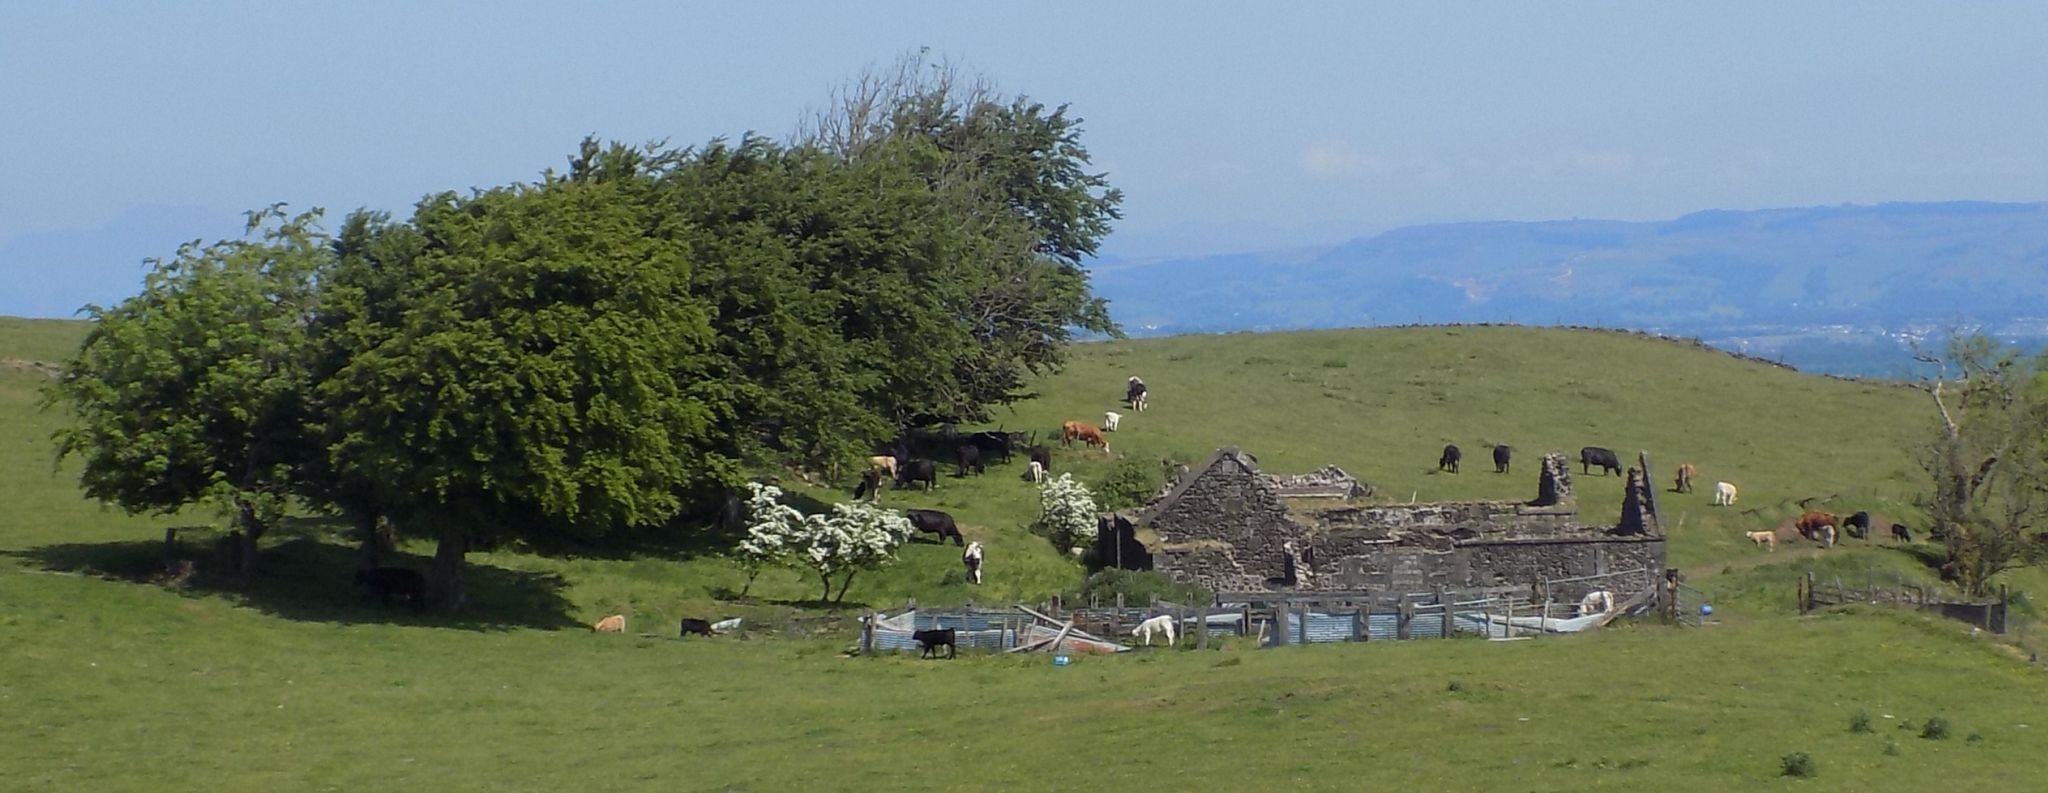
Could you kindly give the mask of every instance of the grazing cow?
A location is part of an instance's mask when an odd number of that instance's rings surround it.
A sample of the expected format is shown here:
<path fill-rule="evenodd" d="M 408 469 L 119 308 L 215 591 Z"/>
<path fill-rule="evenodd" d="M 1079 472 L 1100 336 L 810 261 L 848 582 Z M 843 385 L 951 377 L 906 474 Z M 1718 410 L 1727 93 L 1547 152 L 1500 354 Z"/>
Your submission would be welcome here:
<path fill-rule="evenodd" d="M 1440 456 L 1438 471 L 1447 470 L 1454 474 L 1458 473 L 1462 454 L 1458 447 L 1454 444 L 1445 446 Z"/>
<path fill-rule="evenodd" d="M 625 619 L 623 615 L 615 614 L 601 619 L 592 625 L 592 632 L 617 633 L 623 633 L 625 629 Z"/>
<path fill-rule="evenodd" d="M 1101 432 L 1098 428 L 1085 422 L 1067 421 L 1062 424 L 1062 445 L 1070 448 L 1073 441 L 1078 440 L 1089 446 L 1101 446 L 1106 455 L 1110 452 L 1108 445 Z"/>
<path fill-rule="evenodd" d="M 1829 546 L 1833 545 L 1838 518 L 1835 514 L 1822 511 L 1808 511 L 1795 520 L 1795 527 L 1802 536 Z"/>
<path fill-rule="evenodd" d="M 1597 590 L 1589 593 L 1582 598 L 1579 605 L 1579 612 L 1581 616 L 1593 614 L 1604 614 L 1614 610 L 1614 602 L 1612 593 L 1605 590 Z"/>
<path fill-rule="evenodd" d="M 679 636 L 684 637 L 695 634 L 708 638 L 713 637 L 714 633 L 713 625 L 706 620 L 689 618 L 681 618 L 680 623 L 680 629 Z"/>
<path fill-rule="evenodd" d="M 388 607 L 391 595 L 401 595 L 408 599 L 415 610 L 424 609 L 425 579 L 420 573 L 406 568 L 381 567 L 356 571 L 354 579 L 356 584 L 367 588 L 371 594 L 375 595 L 383 606 Z"/>
<path fill-rule="evenodd" d="M 969 583 L 980 585 L 982 581 L 983 545 L 977 541 L 967 545 L 963 553 L 962 560 L 967 572 L 966 576 Z"/>
<path fill-rule="evenodd" d="M 1694 489 L 1694 480 L 1697 474 L 1697 469 L 1691 462 L 1681 463 L 1677 470 L 1674 492 L 1685 493 L 1692 493 Z"/>
<path fill-rule="evenodd" d="M 1504 445 L 1495 445 L 1493 449 L 1493 460 L 1497 474 L 1510 473 L 1511 447 Z"/>
<path fill-rule="evenodd" d="M 1613 451 L 1600 447 L 1588 447 L 1581 448 L 1582 475 L 1589 473 L 1591 467 L 1596 466 L 1602 467 L 1604 472 L 1611 472 L 1616 476 L 1621 476 L 1621 467 L 1617 457 Z"/>
<path fill-rule="evenodd" d="M 897 484 L 899 488 L 908 486 L 914 482 L 923 482 L 927 490 L 935 488 L 937 479 L 936 464 L 929 460 L 911 460 L 898 465 Z"/>
<path fill-rule="evenodd" d="M 1038 464 L 1044 473 L 1048 474 L 1052 471 L 1050 449 L 1044 446 L 1032 446 L 1027 451 L 1028 460 Z"/>
<path fill-rule="evenodd" d="M 1719 506 L 1731 506 L 1736 500 L 1738 495 L 1736 486 L 1728 482 L 1722 481 L 1716 483 L 1712 505 Z"/>
<path fill-rule="evenodd" d="M 1029 463 L 1025 473 L 1025 479 L 1034 483 L 1043 483 L 1046 478 L 1046 472 L 1043 464 L 1037 460 L 1032 460 Z"/>
<path fill-rule="evenodd" d="M 1843 532 L 1857 539 L 1867 539 L 1870 528 L 1871 516 L 1867 511 L 1859 511 L 1842 521 Z"/>
<path fill-rule="evenodd" d="M 1148 390 L 1146 385 L 1139 377 L 1132 376 L 1127 379 L 1127 389 L 1125 401 L 1134 412 L 1141 412 L 1146 408 L 1148 400 Z"/>
<path fill-rule="evenodd" d="M 947 538 L 951 538 L 957 546 L 964 546 L 965 542 L 952 516 L 944 511 L 925 509 L 908 509 L 905 515 L 917 532 L 937 534 L 939 544 L 943 544 Z"/>
<path fill-rule="evenodd" d="M 912 638 L 924 649 L 921 658 L 937 658 L 936 651 L 937 647 L 944 646 L 947 650 L 947 659 L 955 658 L 956 648 L 956 629 L 943 629 L 918 630 L 913 633 Z"/>
<path fill-rule="evenodd" d="M 977 475 L 985 473 L 985 467 L 978 447 L 972 444 L 960 445 L 956 450 L 957 476 L 962 477 L 967 476 L 970 469 Z"/>
<path fill-rule="evenodd" d="M 1895 523 L 1890 527 L 1890 532 L 1893 539 L 1900 542 L 1912 542 L 1911 536 L 1908 528 L 1903 524 Z"/>
<path fill-rule="evenodd" d="M 872 468 L 863 472 L 861 479 L 854 492 L 854 499 L 859 500 L 878 500 L 884 471 L 880 468 Z"/>
<path fill-rule="evenodd" d="M 1104 432 L 1112 432 L 1117 430 L 1119 425 L 1122 414 L 1113 411 L 1109 411 L 1104 414 L 1105 418 L 1102 428 Z"/>
<path fill-rule="evenodd" d="M 868 458 L 870 468 L 884 472 L 892 478 L 896 475 L 898 463 L 898 457 L 893 455 L 879 455 Z"/>
<path fill-rule="evenodd" d="M 1150 646 L 1153 636 L 1158 633 L 1164 633 L 1168 646 L 1173 646 L 1177 645 L 1176 629 L 1173 616 L 1163 614 L 1143 620 L 1133 628 L 1130 635 L 1136 637 L 1141 635 L 1146 646 Z"/>
<path fill-rule="evenodd" d="M 1774 552 L 1776 543 L 1776 533 L 1772 531 L 1754 531 L 1750 532 L 1746 532 L 1744 536 L 1759 546 L 1768 546 L 1768 550 Z"/>

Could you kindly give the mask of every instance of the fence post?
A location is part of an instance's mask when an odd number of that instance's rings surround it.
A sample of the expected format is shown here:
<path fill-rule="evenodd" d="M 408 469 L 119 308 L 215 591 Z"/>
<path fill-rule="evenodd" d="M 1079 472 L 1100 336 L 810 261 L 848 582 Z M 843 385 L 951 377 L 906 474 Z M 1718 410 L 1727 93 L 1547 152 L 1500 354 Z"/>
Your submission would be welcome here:
<path fill-rule="evenodd" d="M 1196 629 L 1197 637 L 1196 650 L 1208 650 L 1209 642 L 1209 625 L 1208 621 L 1209 607 L 1205 605 L 1199 612 Z"/>
<path fill-rule="evenodd" d="M 1296 605 L 1296 622 L 1294 626 L 1296 634 L 1296 643 L 1301 646 L 1309 645 L 1308 627 L 1310 606 L 1306 601 Z"/>
<path fill-rule="evenodd" d="M 1367 639 L 1366 624 L 1366 606 L 1358 606 L 1353 614 L 1352 641 L 1363 641 Z"/>
<path fill-rule="evenodd" d="M 872 612 L 862 617 L 862 630 L 860 646 L 863 657 L 871 657 L 873 650 L 873 616 Z"/>
<path fill-rule="evenodd" d="M 1437 591 L 1437 596 L 1442 612 L 1440 631 L 1440 638 L 1450 638 L 1452 634 L 1453 608 L 1452 602 L 1454 598 L 1447 597 L 1443 586 L 1438 586 Z"/>
<path fill-rule="evenodd" d="M 1410 596 L 1406 594 L 1402 594 L 1396 606 L 1396 638 L 1402 640 L 1411 639 L 1411 623 L 1414 611 Z"/>

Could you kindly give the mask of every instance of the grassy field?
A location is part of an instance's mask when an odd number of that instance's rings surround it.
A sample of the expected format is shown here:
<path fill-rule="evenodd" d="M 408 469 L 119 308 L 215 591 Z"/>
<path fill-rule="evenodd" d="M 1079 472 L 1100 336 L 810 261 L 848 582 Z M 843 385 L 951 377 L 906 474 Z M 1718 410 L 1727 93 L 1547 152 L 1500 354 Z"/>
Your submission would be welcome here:
<path fill-rule="evenodd" d="M 1037 598 L 1075 586 L 1080 572 L 1025 529 L 1037 508 L 1015 465 L 884 503 L 948 508 L 990 549 L 988 586 L 973 591 L 957 581 L 957 549 L 917 543 L 890 570 L 856 579 L 844 610 L 816 608 L 814 583 L 791 572 L 764 576 L 745 605 L 722 598 L 741 578 L 723 561 L 653 551 L 545 557 L 511 549 L 472 556 L 475 607 L 458 618 L 376 609 L 349 590 L 349 553 L 330 522 L 299 520 L 266 545 L 266 575 L 245 590 L 213 583 L 179 594 L 144 582 L 165 526 L 184 526 L 197 546 L 223 521 L 207 513 L 134 518 L 81 500 L 69 471 L 53 469 L 47 437 L 62 416 L 34 410 L 40 372 L 0 368 L 0 707 L 0 789 L 57 790 L 460 788 L 613 790 L 968 789 L 1303 789 L 1554 790 L 1905 789 L 1942 784 L 1977 790 L 2041 790 L 2048 777 L 2036 769 L 2048 682 L 2014 647 L 1971 636 L 1966 626 L 1883 611 L 1794 616 L 1791 583 L 1800 572 L 1927 579 L 1910 554 L 1878 544 L 1822 552 L 1794 545 L 1763 555 L 1739 535 L 1784 520 L 1806 496 L 1911 520 L 1915 474 L 1900 445 L 1926 418 L 1924 396 L 1907 389 L 1800 375 L 1685 346 L 1620 334 L 1501 328 L 1427 328 L 1179 338 L 1083 345 L 1071 367 L 999 423 L 1040 432 L 1114 408 L 1126 375 L 1144 376 L 1155 401 L 1110 438 L 1118 457 L 1197 460 L 1219 445 L 1241 445 L 1275 473 L 1339 464 L 1393 499 L 1528 498 L 1541 451 L 1595 445 L 1650 452 L 1664 479 L 1680 460 L 1742 487 L 1739 509 L 1710 508 L 1707 495 L 1662 494 L 1674 560 L 1716 604 L 1721 623 L 1700 631 L 1645 625 L 1569 639 L 1500 643 L 1467 640 L 1328 646 L 1282 651 L 1147 652 L 1053 668 L 1043 658 L 845 659 L 843 626 L 859 605 Z M 612 612 L 627 613 L 631 632 L 671 633 L 676 616 L 749 616 L 752 632 L 714 641 L 592 635 L 575 626 Z M 54 360 L 83 333 L 81 325 L 0 320 L 0 359 Z M 1621 491 L 1614 478 L 1574 476 L 1589 519 L 1612 519 Z M 1090 479 L 1109 470 L 1104 454 L 1071 450 L 1055 464 Z M 1778 777 L 1781 755 L 1811 753 L 1820 774 L 1798 782 Z M 1516 474 L 1493 475 L 1485 446 L 1496 441 L 1516 446 Z M 1433 473 L 1442 444 L 1466 448 L 1464 474 Z M 1897 727 L 1939 715 L 1952 725 L 1946 741 Z M 2048 585 L 2038 570 L 2011 577 L 2028 592 Z M 1869 712 L 1875 733 L 1848 730 L 1857 710 Z"/>

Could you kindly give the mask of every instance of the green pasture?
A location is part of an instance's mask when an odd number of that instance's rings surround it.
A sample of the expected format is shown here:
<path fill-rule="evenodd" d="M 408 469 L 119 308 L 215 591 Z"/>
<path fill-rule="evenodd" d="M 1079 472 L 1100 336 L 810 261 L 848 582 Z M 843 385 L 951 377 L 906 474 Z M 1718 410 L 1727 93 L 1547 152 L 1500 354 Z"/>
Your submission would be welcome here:
<path fill-rule="evenodd" d="M 1801 617 L 1793 613 L 1793 581 L 1803 573 L 1928 581 L 1912 498 L 1918 475 L 1900 446 L 1928 419 L 1924 396 L 1911 389 L 1802 375 L 1684 345 L 1614 333 L 1512 328 L 1422 328 L 1177 338 L 1079 345 L 1069 368 L 995 423 L 1048 436 L 1062 419 L 1099 420 L 1134 373 L 1152 386 L 1152 407 L 1110 436 L 1112 452 L 1060 449 L 1054 467 L 1093 481 L 1117 459 L 1197 461 L 1221 444 L 1246 448 L 1269 472 L 1296 473 L 1333 463 L 1372 483 L 1384 500 L 1529 498 L 1540 453 L 1592 445 L 1650 453 L 1663 491 L 1679 461 L 1696 463 L 1703 483 L 1697 494 L 1660 493 L 1674 561 L 1718 609 L 1706 630 L 1641 624 L 1590 636 L 1517 642 L 1425 641 L 1276 650 L 1150 651 L 1053 668 L 1044 657 L 844 658 L 850 620 L 862 606 L 1037 599 L 1076 587 L 1081 570 L 1028 530 L 1038 508 L 1018 462 L 923 493 L 885 491 L 885 505 L 943 507 L 990 548 L 986 587 L 961 583 L 957 548 L 914 542 L 893 568 L 857 577 L 843 607 L 820 605 L 815 580 L 786 570 L 766 573 L 742 602 L 737 570 L 684 541 L 543 555 L 515 547 L 471 555 L 472 608 L 457 617 L 378 608 L 350 589 L 351 551 L 334 522 L 309 514 L 265 539 L 264 575 L 245 587 L 207 573 L 183 593 L 150 584 L 164 527 L 181 526 L 188 555 L 204 560 L 223 518 L 201 511 L 134 517 L 82 500 L 69 470 L 55 468 L 47 438 L 63 416 L 36 410 L 40 372 L 0 365 L 0 371 L 0 789 L 117 791 L 182 789 L 821 790 L 929 789 L 1428 790 L 2042 789 L 2048 779 L 2037 767 L 2048 688 L 2024 649 L 1930 617 L 1854 609 Z M 1832 551 L 1792 542 L 1767 555 L 1740 534 L 1780 524 L 1808 497 L 1844 513 L 1864 508 L 1914 525 L 1918 548 L 1851 541 Z M 82 324 L 0 320 L 0 359 L 54 360 L 83 335 Z M 1588 521 L 1613 520 L 1621 484 L 1573 470 Z M 749 618 L 742 636 L 675 640 L 678 616 Z M 2009 575 L 2026 615 L 2048 578 L 2026 569 Z M 1779 778 L 1780 757 L 1798 750 L 1815 758 L 1817 777 Z M 806 485 L 785 474 L 785 485 L 816 500 L 842 498 L 851 481 Z M 628 636 L 592 635 L 580 626 L 611 612 L 628 615 Z M 1938 714 L 1953 726 L 1945 741 L 1897 728 Z M 1445 442 L 1465 448 L 1463 474 L 1434 472 Z M 1515 446 L 1515 472 L 1492 474 L 1489 445 Z M 1742 488 L 1734 509 L 1708 506 L 1714 480 Z M 1857 710 L 1870 713 L 1875 733 L 1847 729 Z M 430 544 L 407 545 L 423 568 Z"/>

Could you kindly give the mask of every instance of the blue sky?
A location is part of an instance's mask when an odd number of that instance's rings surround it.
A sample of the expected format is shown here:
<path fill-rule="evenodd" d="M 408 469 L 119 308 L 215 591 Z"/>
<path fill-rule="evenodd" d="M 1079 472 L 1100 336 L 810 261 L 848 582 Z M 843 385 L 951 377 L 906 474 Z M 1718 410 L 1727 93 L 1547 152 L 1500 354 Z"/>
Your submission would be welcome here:
<path fill-rule="evenodd" d="M 508 183 L 560 164 L 582 135 L 689 143 L 750 130 L 781 137 L 834 86 L 864 67 L 923 46 L 990 76 L 1004 89 L 1075 107 L 1098 165 L 1127 193 L 1127 218 L 1107 248 L 1117 255 L 1218 252 L 1333 241 L 1406 224 L 1470 219 L 1663 218 L 1701 209 L 1952 199 L 2048 200 L 2048 4 L 1736 3 L 1355 4 L 1023 3 L 391 3 L 325 4 L 197 2 L 0 4 L 0 315 L 61 315 L 82 302 L 115 300 L 133 289 L 142 256 L 170 254 L 179 239 L 235 234 L 238 212 L 271 203 L 403 210 L 427 191 Z"/>

